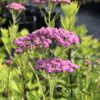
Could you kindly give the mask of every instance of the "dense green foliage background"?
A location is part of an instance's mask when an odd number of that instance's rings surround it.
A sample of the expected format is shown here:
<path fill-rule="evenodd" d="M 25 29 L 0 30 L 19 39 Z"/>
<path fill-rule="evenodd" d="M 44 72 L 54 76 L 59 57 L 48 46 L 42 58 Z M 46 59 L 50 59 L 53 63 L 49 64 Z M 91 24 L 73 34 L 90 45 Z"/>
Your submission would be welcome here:
<path fill-rule="evenodd" d="M 64 13 L 64 16 L 60 16 L 61 20 L 61 27 L 67 30 L 72 31 L 78 34 L 80 38 L 80 44 L 76 46 L 70 47 L 71 51 L 70 60 L 80 66 L 78 70 L 71 74 L 71 80 L 69 74 L 65 73 L 60 74 L 56 75 L 56 74 L 51 75 L 51 80 L 53 81 L 52 88 L 54 87 L 53 99 L 51 100 L 99 100 L 100 98 L 100 47 L 100 41 L 97 41 L 99 40 L 93 38 L 93 36 L 87 36 L 86 34 L 88 30 L 87 30 L 85 25 L 77 26 L 75 24 L 77 20 L 76 16 L 79 9 L 79 8 L 78 4 L 74 2 L 69 5 L 61 5 L 61 7 Z M 4 44 L 0 46 L 0 100 L 44 100 L 42 92 L 45 92 L 44 93 L 46 100 L 50 100 L 49 97 L 49 87 L 48 78 L 44 73 L 38 72 L 36 72 L 31 68 L 30 61 L 33 66 L 34 64 L 33 58 L 35 59 L 43 57 L 43 54 L 46 52 L 43 49 L 30 51 L 21 55 L 14 54 L 14 50 L 16 47 L 13 43 L 14 39 L 18 37 L 25 36 L 28 32 L 28 30 L 24 29 L 20 32 L 18 30 L 18 24 L 14 23 L 16 24 L 9 26 L 9 29 L 1 28 L 0 27 L 1 43 L 3 43 Z M 68 58 L 68 56 L 66 53 L 66 49 L 64 48 L 57 47 L 55 51 L 52 53 L 56 56 L 54 57 Z M 13 60 L 13 64 L 10 66 L 6 65 L 5 61 L 7 57 L 9 57 Z M 42 87 L 42 91 L 41 90 Z"/>

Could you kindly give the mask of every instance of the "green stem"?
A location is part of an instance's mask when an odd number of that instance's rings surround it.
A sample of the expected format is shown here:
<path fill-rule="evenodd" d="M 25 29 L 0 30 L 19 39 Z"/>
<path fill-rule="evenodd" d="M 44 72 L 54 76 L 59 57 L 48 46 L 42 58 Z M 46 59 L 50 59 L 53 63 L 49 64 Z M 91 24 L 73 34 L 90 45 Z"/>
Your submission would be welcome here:
<path fill-rule="evenodd" d="M 49 96 L 50 100 L 55 100 L 53 98 L 54 88 L 55 84 L 53 80 L 49 78 L 51 77 L 48 76 L 49 86 Z"/>
<path fill-rule="evenodd" d="M 51 24 L 51 11 L 49 11 L 48 14 L 48 27 L 49 27 L 53 26 Z"/>
<path fill-rule="evenodd" d="M 80 99 L 83 100 L 81 96 L 80 89 L 80 79 L 79 74 L 79 70 L 78 68 L 77 77 L 77 85 L 79 93 L 80 93 L 79 96 Z"/>
<path fill-rule="evenodd" d="M 85 86 L 85 92 L 87 92 L 88 84 L 88 74 L 89 76 L 88 69 L 86 73 Z M 88 100 L 88 97 L 86 93 L 85 96 L 85 100 Z"/>
<path fill-rule="evenodd" d="M 71 74 L 69 75 L 71 88 L 70 91 L 70 96 L 73 97 L 73 93 L 72 82 L 72 75 Z"/>
<path fill-rule="evenodd" d="M 22 68 L 24 67 L 20 68 L 22 80 L 23 82 L 23 100 L 27 100 L 27 95 L 26 97 L 27 93 L 26 87 L 25 84 L 26 86 L 25 82 L 24 69 Z M 19 58 L 18 60 L 19 66 L 24 66 L 20 60 Z M 21 56 L 20 55 L 20 57 L 21 57 Z"/>
<path fill-rule="evenodd" d="M 73 84 L 72 78 L 72 74 L 70 74 L 69 77 L 71 87 L 70 90 L 70 96 L 73 97 L 73 91 L 72 82 Z M 72 51 L 71 47 L 68 51 L 68 58 L 71 62 L 72 60 L 72 56 L 71 58 Z"/>
<path fill-rule="evenodd" d="M 11 66 L 9 66 L 8 73 L 8 84 L 7 91 L 8 89 L 7 94 L 7 100 L 11 100 L 9 98 L 10 86 L 9 87 L 10 81 L 10 76 Z"/>
<path fill-rule="evenodd" d="M 25 80 L 23 72 L 22 71 L 22 75 L 23 85 L 23 96 L 24 100 L 28 100 L 27 99 L 26 93 L 27 93 L 25 85 Z"/>
<path fill-rule="evenodd" d="M 14 29 L 16 22 L 16 17 L 13 11 L 11 11 L 13 23 L 12 22 L 11 27 L 12 31 L 11 29 L 12 32 L 10 32 L 10 44 L 11 42 L 10 47 L 10 51 L 9 56 L 12 56 L 12 52 L 13 44 L 14 36 L 15 32 L 14 34 Z"/>
<path fill-rule="evenodd" d="M 47 23 L 48 21 L 47 26 L 49 27 L 53 26 L 51 24 L 51 19 L 52 9 L 52 5 L 50 1 L 48 1 L 48 16 Z"/>
<path fill-rule="evenodd" d="M 41 84 L 39 80 L 39 78 L 37 74 L 31 64 L 29 64 L 35 74 L 36 78 L 40 88 L 43 98 L 43 100 L 47 100 L 45 98 L 45 96 L 43 92 Z"/>

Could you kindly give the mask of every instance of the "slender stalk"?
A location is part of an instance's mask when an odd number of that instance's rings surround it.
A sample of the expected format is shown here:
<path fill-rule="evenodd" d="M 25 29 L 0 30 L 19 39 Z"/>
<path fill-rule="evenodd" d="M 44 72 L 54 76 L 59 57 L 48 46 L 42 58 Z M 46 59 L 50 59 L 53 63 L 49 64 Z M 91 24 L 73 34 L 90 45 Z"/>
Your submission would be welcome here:
<path fill-rule="evenodd" d="M 43 92 L 41 84 L 39 80 L 39 78 L 37 74 L 31 64 L 29 64 L 31 68 L 35 74 L 36 78 L 40 88 L 43 98 L 43 100 L 47 100 L 45 98 L 45 96 Z"/>
<path fill-rule="evenodd" d="M 24 100 L 27 100 L 26 93 L 27 93 L 25 85 L 25 80 L 23 72 L 22 73 L 23 86 L 23 94 Z"/>
<path fill-rule="evenodd" d="M 27 91 L 25 85 L 25 81 L 24 72 L 22 68 L 20 68 L 22 81 L 23 81 L 23 100 L 27 100 L 27 96 L 26 95 Z M 23 66 L 21 61 L 20 60 L 19 58 L 18 60 L 19 66 Z"/>
<path fill-rule="evenodd" d="M 71 87 L 70 91 L 70 95 L 72 98 L 73 94 L 72 82 L 73 84 L 72 79 L 72 74 L 70 74 L 69 77 Z M 71 62 L 71 57 L 72 49 L 69 49 L 68 52 L 68 58 Z"/>
<path fill-rule="evenodd" d="M 51 25 L 51 11 L 49 11 L 48 14 L 48 27 L 52 26 Z"/>
<path fill-rule="evenodd" d="M 53 96 L 54 88 L 54 84 L 52 80 L 49 78 L 51 77 L 48 78 L 49 82 L 49 96 L 50 100 L 53 100 Z"/>
<path fill-rule="evenodd" d="M 51 19 L 52 9 L 52 5 L 50 0 L 48 2 L 48 22 L 47 20 L 48 24 L 47 22 L 48 26 L 49 27 L 53 26 L 51 24 Z"/>
<path fill-rule="evenodd" d="M 12 56 L 12 52 L 13 46 L 14 37 L 15 33 L 14 32 L 14 28 L 16 24 L 16 17 L 13 11 L 11 11 L 13 23 L 11 23 L 11 27 L 10 38 L 10 51 L 9 56 Z"/>
<path fill-rule="evenodd" d="M 79 98 L 82 100 L 83 100 L 80 92 L 80 81 L 79 77 L 80 79 L 79 74 L 79 70 L 78 68 L 77 77 L 77 85 L 80 95 L 79 93 Z"/>
<path fill-rule="evenodd" d="M 7 100 L 11 100 L 9 98 L 10 93 L 9 95 L 10 89 L 10 85 L 9 87 L 10 81 L 10 76 L 11 66 L 9 66 L 8 73 L 8 84 L 7 91 L 8 89 L 7 94 Z"/>
<path fill-rule="evenodd" d="M 87 81 L 87 76 L 86 74 L 85 86 L 85 93 L 87 90 L 87 83 L 88 79 Z M 85 100 L 88 100 L 87 94 L 85 94 Z"/>
<path fill-rule="evenodd" d="M 70 93 L 71 98 L 73 96 L 73 92 L 72 83 L 72 74 L 69 75 L 71 88 Z"/>
<path fill-rule="evenodd" d="M 88 81 L 89 71 L 87 68 L 86 74 L 85 85 L 85 92 L 87 92 L 88 85 Z M 85 96 L 85 100 L 88 100 L 88 97 L 86 93 Z"/>

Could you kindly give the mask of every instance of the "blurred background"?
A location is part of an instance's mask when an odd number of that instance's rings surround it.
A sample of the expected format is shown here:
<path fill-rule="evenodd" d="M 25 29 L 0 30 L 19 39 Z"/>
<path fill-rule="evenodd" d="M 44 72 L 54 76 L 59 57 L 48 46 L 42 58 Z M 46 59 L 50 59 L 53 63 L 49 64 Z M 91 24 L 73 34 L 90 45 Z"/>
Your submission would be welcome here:
<path fill-rule="evenodd" d="M 7 9 L 6 10 L 5 5 L 11 2 L 19 2 L 25 4 L 26 8 L 27 8 L 25 12 L 24 11 L 22 15 L 20 16 L 22 16 L 19 22 L 19 26 L 20 28 L 19 30 L 23 29 L 21 28 L 26 28 L 30 30 L 30 32 L 31 32 L 43 26 L 47 26 L 46 25 L 43 19 L 42 15 L 40 15 L 40 13 L 38 9 L 32 5 L 31 1 L 33 0 L 0 0 L 0 27 L 6 27 L 6 29 L 9 25 L 9 21 L 11 21 L 11 16 Z M 77 15 L 77 21 L 76 25 L 78 25 L 85 24 L 88 30 L 88 34 L 93 34 L 95 38 L 96 38 L 100 39 L 100 0 L 71 0 L 74 1 L 78 1 L 80 8 L 80 9 Z M 58 18 L 57 23 L 58 25 L 60 23 Z M 61 26 L 57 25 L 57 27 L 59 27 Z M 56 13 L 55 11 L 54 14 Z"/>
<path fill-rule="evenodd" d="M 78 19 L 77 23 L 80 25 L 81 24 L 85 24 L 86 25 L 88 30 L 88 34 L 93 34 L 94 36 L 95 37 L 99 39 L 100 39 L 100 0 L 79 0 L 81 7 L 80 5 L 80 9 L 78 15 Z"/>

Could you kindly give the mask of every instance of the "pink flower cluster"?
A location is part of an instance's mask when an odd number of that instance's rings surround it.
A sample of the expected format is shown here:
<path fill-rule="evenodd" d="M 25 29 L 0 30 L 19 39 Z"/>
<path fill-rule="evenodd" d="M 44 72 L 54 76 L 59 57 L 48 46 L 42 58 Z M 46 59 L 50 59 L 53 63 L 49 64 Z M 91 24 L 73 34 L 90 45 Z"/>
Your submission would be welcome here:
<path fill-rule="evenodd" d="M 42 60 L 38 60 L 35 67 L 35 70 L 43 70 L 47 72 L 48 73 L 61 72 L 66 72 L 70 73 L 77 69 L 78 67 L 78 65 L 74 64 L 70 61 L 68 60 L 64 60 L 57 58 L 49 58 Z"/>
<path fill-rule="evenodd" d="M 18 3 L 12 3 L 8 5 L 7 4 L 6 8 L 17 11 L 21 11 L 26 9 L 24 6 Z"/>
<path fill-rule="evenodd" d="M 57 3 L 55 4 L 60 3 L 71 3 L 71 0 L 32 0 L 33 3 L 41 4 L 39 3 L 44 4 L 50 1 L 53 3 Z"/>
<path fill-rule="evenodd" d="M 31 37 L 26 36 L 25 37 L 21 37 L 17 39 L 14 40 L 14 44 L 17 45 L 16 53 L 20 54 L 21 53 L 31 48 L 32 44 L 30 38 Z"/>
<path fill-rule="evenodd" d="M 15 39 L 14 43 L 16 44 L 18 48 L 16 50 L 17 54 L 18 52 L 20 53 L 27 49 L 29 49 L 34 45 L 35 47 L 39 46 L 43 48 L 49 48 L 54 42 L 57 46 L 61 46 L 68 47 L 72 45 L 78 44 L 79 42 L 79 38 L 75 33 L 64 30 L 62 28 L 56 29 L 58 28 L 51 28 L 53 27 L 49 28 L 51 27 L 44 28 L 44 27 L 40 29 L 38 30 L 37 30 L 31 34 L 28 34 L 27 36 L 16 39 Z"/>
<path fill-rule="evenodd" d="M 77 35 L 75 33 L 67 31 L 61 28 L 57 29 L 58 28 L 54 28 L 50 27 L 52 28 L 48 27 L 46 28 L 42 27 L 42 28 L 36 31 L 31 34 L 28 35 L 33 42 L 35 46 L 42 46 L 43 48 L 47 48 L 55 42 L 57 44 L 55 45 L 61 46 L 68 47 L 72 45 L 73 44 L 78 44 L 79 43 L 79 39 Z"/>

